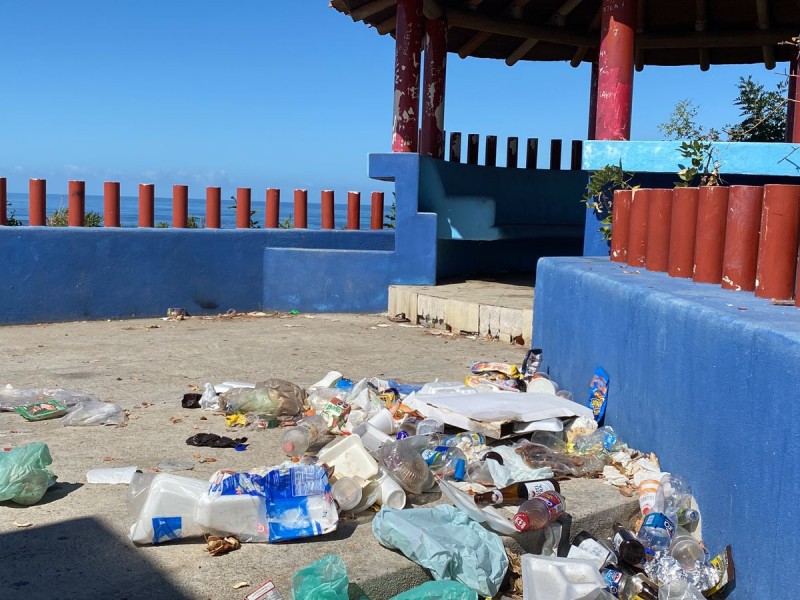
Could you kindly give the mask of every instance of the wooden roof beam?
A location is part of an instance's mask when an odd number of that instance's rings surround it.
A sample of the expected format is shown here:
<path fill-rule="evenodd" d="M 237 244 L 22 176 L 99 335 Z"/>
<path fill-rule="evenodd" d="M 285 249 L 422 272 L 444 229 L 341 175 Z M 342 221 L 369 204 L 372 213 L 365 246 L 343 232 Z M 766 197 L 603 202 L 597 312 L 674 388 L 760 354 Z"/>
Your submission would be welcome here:
<path fill-rule="evenodd" d="M 560 27 L 564 27 L 567 16 L 584 0 L 566 0 L 566 2 L 553 13 L 546 23 L 548 25 L 556 24 Z M 505 62 L 508 66 L 512 66 L 526 55 L 541 39 L 529 38 L 521 44 L 507 57 Z"/>
<path fill-rule="evenodd" d="M 469 40 L 462 45 L 457 54 L 463 59 L 469 56 L 491 37 L 492 34 L 487 32 L 478 32 L 472 36 Z M 501 16 L 510 16 L 514 18 L 520 18 L 517 14 L 521 15 L 521 8 L 525 6 L 530 0 L 513 0 L 500 12 Z"/>
<path fill-rule="evenodd" d="M 395 14 L 377 25 L 376 29 L 380 35 L 384 35 L 393 32 L 396 28 L 396 24 L 397 18 Z"/>
<path fill-rule="evenodd" d="M 712 32 L 699 32 L 683 34 L 642 33 L 637 40 L 637 44 L 645 49 L 727 48 L 754 47 L 768 45 L 773 46 L 785 41 L 791 40 L 797 32 L 790 28 L 776 28 L 767 30 L 726 31 Z"/>
<path fill-rule="evenodd" d="M 373 0 L 357 8 L 350 10 L 350 16 L 355 21 L 360 21 L 368 18 L 392 6 L 396 5 L 397 0 Z"/>
<path fill-rule="evenodd" d="M 770 26 L 769 11 L 767 0 L 756 0 L 758 19 L 758 26 L 761 31 L 768 30 Z M 774 52 L 774 47 L 770 45 L 764 45 L 762 48 L 762 52 L 766 69 L 775 69 L 776 64 Z"/>
<path fill-rule="evenodd" d="M 585 56 L 589 48 L 584 46 L 582 47 L 578 47 L 569 64 L 574 68 L 579 67 Z M 597 10 L 588 28 L 588 32 L 596 31 L 600 30 L 602 15 L 602 4 Z"/>
<path fill-rule="evenodd" d="M 445 13 L 444 9 L 438 1 L 439 0 L 423 0 L 423 13 L 425 17 L 430 20 L 434 20 L 439 19 L 443 17 Z"/>
<path fill-rule="evenodd" d="M 705 31 L 707 24 L 707 13 L 706 0 L 696 0 L 695 6 L 696 10 L 695 31 L 697 32 L 701 32 Z M 710 54 L 708 48 L 699 48 L 698 53 L 699 63 L 701 71 L 708 71 L 710 67 Z"/>
<path fill-rule="evenodd" d="M 636 38 L 645 30 L 645 0 L 637 0 L 636 25 Z M 645 59 L 645 53 L 643 48 L 636 47 L 634 53 L 634 63 L 636 71 L 640 72 L 644 69 Z"/>

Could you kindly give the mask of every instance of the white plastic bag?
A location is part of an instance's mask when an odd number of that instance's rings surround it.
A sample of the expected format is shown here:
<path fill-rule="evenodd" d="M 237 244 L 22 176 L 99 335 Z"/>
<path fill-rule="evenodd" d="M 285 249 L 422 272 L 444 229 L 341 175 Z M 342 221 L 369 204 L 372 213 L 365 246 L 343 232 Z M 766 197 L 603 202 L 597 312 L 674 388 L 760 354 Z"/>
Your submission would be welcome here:
<path fill-rule="evenodd" d="M 108 403 L 92 399 L 87 399 L 81 401 L 64 416 L 61 420 L 62 426 L 106 425 L 119 425 L 126 421 L 127 417 L 120 405 L 113 403 Z"/>
<path fill-rule="evenodd" d="M 214 386 L 210 383 L 205 383 L 204 391 L 199 401 L 201 409 L 206 410 L 211 410 L 215 411 L 221 409 L 219 397 L 216 392 Z"/>

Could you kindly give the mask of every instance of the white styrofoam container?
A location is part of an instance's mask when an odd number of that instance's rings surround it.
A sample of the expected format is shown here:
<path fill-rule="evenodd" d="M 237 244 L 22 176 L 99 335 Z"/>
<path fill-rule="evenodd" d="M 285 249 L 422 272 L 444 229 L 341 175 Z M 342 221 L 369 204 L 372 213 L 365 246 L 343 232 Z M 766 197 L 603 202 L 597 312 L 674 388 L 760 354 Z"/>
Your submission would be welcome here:
<path fill-rule="evenodd" d="M 369 480 L 378 474 L 378 464 L 365 448 L 360 437 L 356 435 L 351 435 L 342 438 L 334 443 L 322 449 L 318 455 L 318 462 L 335 468 L 334 473 L 337 477 L 359 477 L 364 480 Z"/>
<path fill-rule="evenodd" d="M 523 584 L 523 600 L 590 600 L 601 597 L 605 583 L 596 566 L 593 562 L 581 559 L 574 559 L 526 554 L 521 557 Z"/>
<path fill-rule="evenodd" d="M 154 477 L 136 521 L 131 528 L 129 536 L 132 541 L 139 544 L 152 544 L 177 539 L 202 536 L 204 532 L 200 525 L 195 521 L 195 510 L 200 497 L 205 494 L 208 487 L 208 481 L 162 473 Z"/>

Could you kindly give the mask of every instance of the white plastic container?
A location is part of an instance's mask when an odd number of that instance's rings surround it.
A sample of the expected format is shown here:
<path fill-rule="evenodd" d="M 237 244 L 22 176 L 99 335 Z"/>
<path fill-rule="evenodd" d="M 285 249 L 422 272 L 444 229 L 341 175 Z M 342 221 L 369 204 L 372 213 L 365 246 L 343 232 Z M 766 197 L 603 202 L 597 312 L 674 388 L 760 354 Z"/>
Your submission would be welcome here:
<path fill-rule="evenodd" d="M 358 477 L 364 480 L 372 479 L 378 472 L 378 464 L 365 448 L 359 436 L 354 435 L 341 438 L 334 443 L 323 448 L 318 455 L 318 462 L 335 468 L 334 474 L 337 478 L 346 477 Z"/>
<path fill-rule="evenodd" d="M 387 506 L 391 508 L 400 510 L 404 508 L 406 503 L 406 493 L 398 483 L 387 473 L 381 469 L 376 480 L 379 486 L 380 494 L 378 501 L 382 506 Z"/>
<path fill-rule="evenodd" d="M 134 542 L 140 544 L 153 544 L 178 539 L 201 536 L 204 532 L 202 528 L 195 520 L 195 511 L 200 497 L 204 495 L 208 487 L 208 481 L 163 473 L 155 476 L 147 492 L 137 519 L 131 528 L 129 538 Z"/>
<path fill-rule="evenodd" d="M 340 510 L 345 511 L 349 511 L 358 506 L 362 499 L 362 486 L 360 482 L 354 478 L 350 477 L 338 477 L 332 487 L 332 494 L 338 505 Z"/>
<path fill-rule="evenodd" d="M 137 470 L 136 466 L 128 467 L 98 468 L 87 471 L 87 482 L 94 484 L 129 484 Z"/>
<path fill-rule="evenodd" d="M 521 557 L 523 584 L 523 600 L 572 600 L 583 599 L 588 600 L 601 597 L 605 583 L 595 564 L 590 561 L 573 558 L 550 557 L 531 554 L 526 554 Z"/>
<path fill-rule="evenodd" d="M 384 444 L 393 441 L 391 437 L 368 422 L 365 422 L 358 425 L 355 429 L 353 433 L 361 437 L 364 446 L 371 451 L 376 451 Z"/>
<path fill-rule="evenodd" d="M 242 542 L 268 542 L 268 526 L 266 522 L 266 509 L 264 497 L 244 494 L 240 495 L 218 495 L 205 493 L 198 500 L 194 516 L 196 523 L 205 532 L 220 535 L 234 535 Z"/>
<path fill-rule="evenodd" d="M 384 408 L 369 419 L 368 422 L 383 433 L 389 435 L 394 432 L 394 419 L 392 414 L 388 409 Z"/>

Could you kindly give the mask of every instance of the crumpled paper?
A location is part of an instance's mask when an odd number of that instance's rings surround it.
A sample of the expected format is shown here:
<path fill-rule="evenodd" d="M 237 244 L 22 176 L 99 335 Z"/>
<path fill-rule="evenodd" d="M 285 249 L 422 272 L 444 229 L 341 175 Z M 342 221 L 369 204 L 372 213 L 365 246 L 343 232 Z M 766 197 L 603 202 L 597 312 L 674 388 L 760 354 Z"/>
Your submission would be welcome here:
<path fill-rule="evenodd" d="M 399 550 L 406 556 L 431 572 L 436 580 L 448 579 L 456 580 L 475 590 L 482 596 L 493 596 L 498 592 L 508 567 L 508 561 L 502 541 L 498 535 L 487 530 L 467 516 L 463 511 L 448 505 L 441 505 L 431 508 L 418 508 L 395 510 L 384 507 L 375 517 L 372 525 L 373 533 L 378 541 L 387 548 Z"/>

